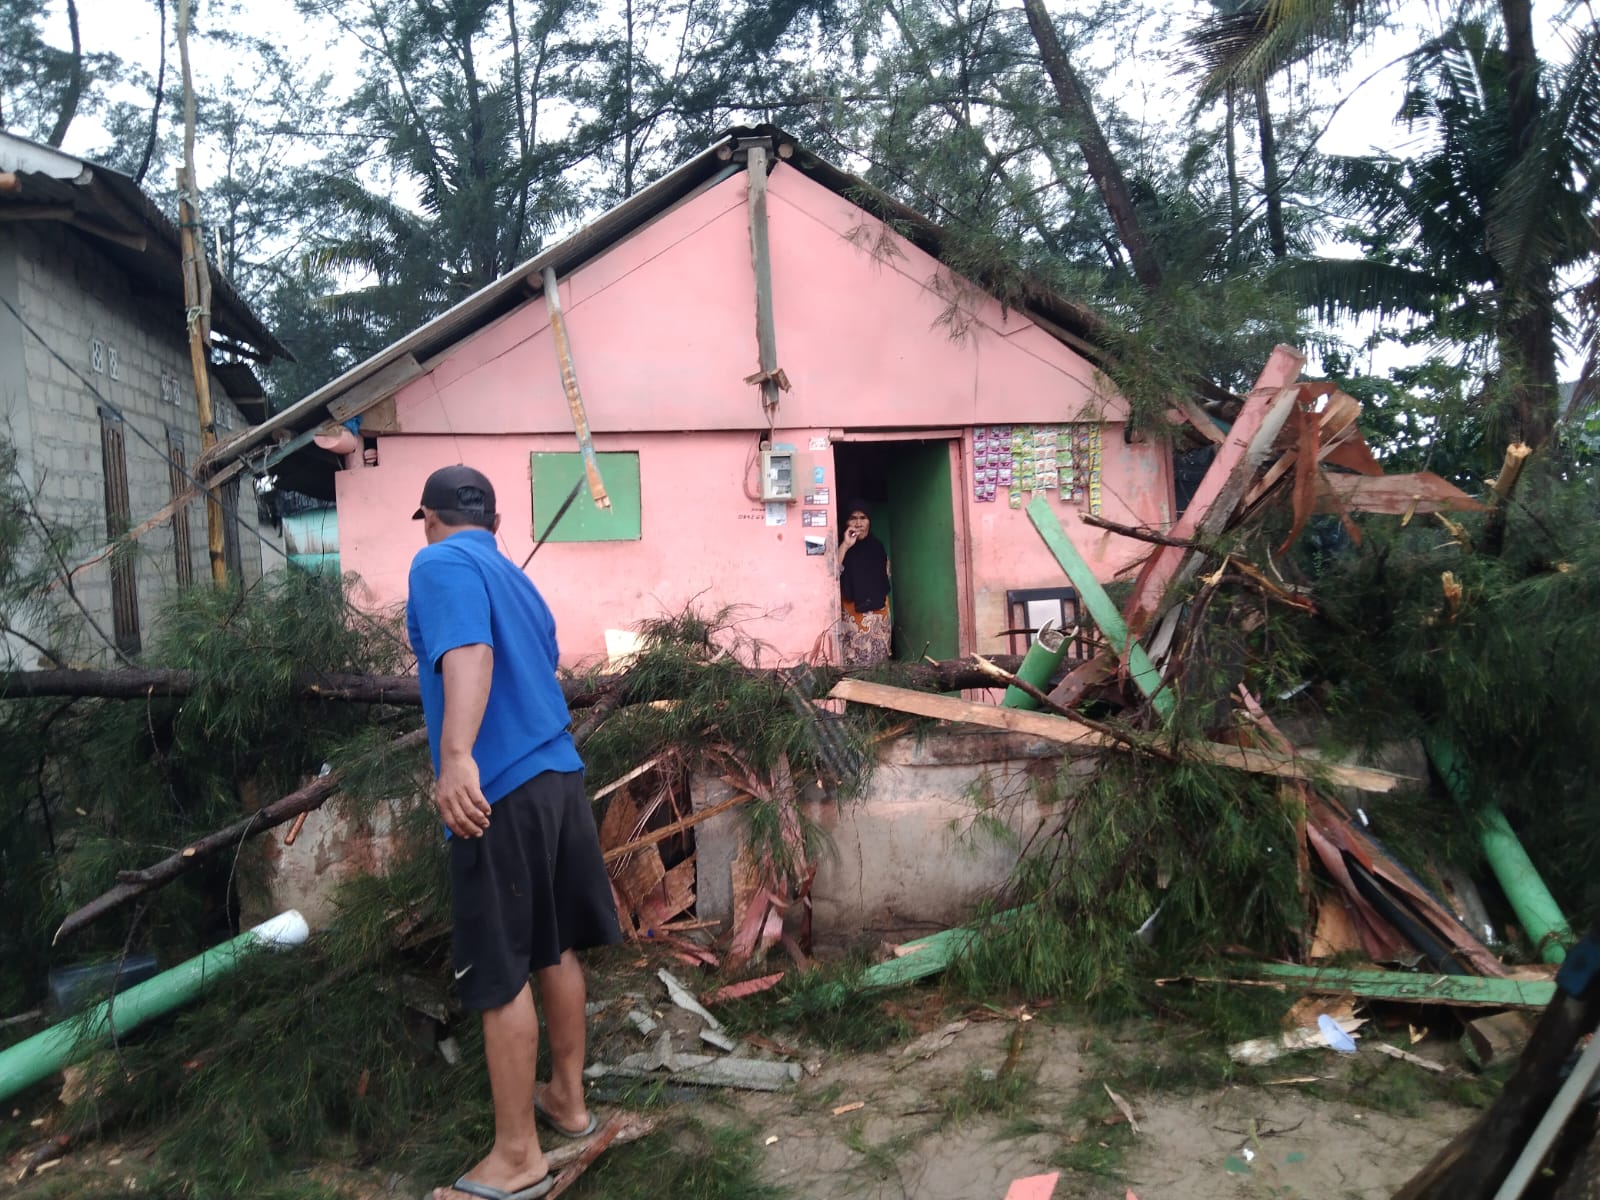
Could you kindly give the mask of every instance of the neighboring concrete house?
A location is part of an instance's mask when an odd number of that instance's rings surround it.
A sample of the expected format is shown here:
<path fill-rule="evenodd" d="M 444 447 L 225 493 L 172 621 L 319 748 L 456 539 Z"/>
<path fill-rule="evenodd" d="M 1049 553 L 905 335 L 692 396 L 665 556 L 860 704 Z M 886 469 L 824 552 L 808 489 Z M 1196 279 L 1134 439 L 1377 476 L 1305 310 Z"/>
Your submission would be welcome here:
<path fill-rule="evenodd" d="M 200 455 L 201 435 L 189 352 L 178 228 L 128 176 L 11 135 L 0 132 L 0 296 L 15 313 L 0 305 L 0 434 L 16 448 L 21 484 L 35 495 L 42 516 L 79 534 L 79 550 L 92 550 L 156 513 L 189 487 L 182 471 Z M 137 650 L 166 592 L 209 576 L 205 505 L 193 502 L 138 540 L 138 553 L 103 561 L 74 576 L 77 594 L 124 650 Z M 218 272 L 212 269 L 211 391 L 218 437 L 226 438 L 265 418 L 265 398 L 247 360 L 262 362 L 287 353 Z M 224 553 L 233 576 L 251 583 L 264 568 L 249 477 L 222 485 L 227 519 Z"/>
<path fill-rule="evenodd" d="M 942 264 L 939 228 L 798 146 L 781 129 L 738 130 L 625 203 L 238 440 L 236 454 L 271 446 L 267 466 L 314 441 L 345 455 L 336 480 L 340 566 L 360 577 L 374 606 L 401 602 L 420 532 L 408 521 L 425 477 L 436 466 L 465 460 L 497 482 L 505 552 L 521 563 L 583 473 L 542 279 L 552 269 L 611 510 L 601 513 L 583 490 L 528 569 L 554 608 L 567 663 L 606 653 L 608 632 L 687 606 L 749 605 L 743 630 L 789 660 L 832 648 L 838 611 L 837 544 L 842 509 L 854 495 L 871 502 L 892 558 L 898 657 L 1021 649 L 1013 634 L 1062 609 L 1063 575 L 1018 504 L 1044 489 L 1081 551 L 1105 580 L 1127 567 L 1148 548 L 1080 521 L 1091 508 L 1116 521 L 1161 526 L 1172 518 L 1172 461 L 1165 445 L 1126 438 L 1126 405 L 1097 371 L 1093 314 L 1041 288 L 1012 308 Z"/>

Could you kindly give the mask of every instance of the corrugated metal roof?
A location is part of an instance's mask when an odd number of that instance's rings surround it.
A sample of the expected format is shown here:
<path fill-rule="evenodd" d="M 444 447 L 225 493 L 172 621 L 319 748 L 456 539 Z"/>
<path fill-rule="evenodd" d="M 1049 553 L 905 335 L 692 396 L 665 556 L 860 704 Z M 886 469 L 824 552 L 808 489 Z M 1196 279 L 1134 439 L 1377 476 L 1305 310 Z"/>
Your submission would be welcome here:
<path fill-rule="evenodd" d="M 94 238 L 97 249 L 117 264 L 142 291 L 181 314 L 184 307 L 181 242 L 178 228 L 131 178 L 119 172 L 0 131 L 0 170 L 15 172 L 19 185 L 16 191 L 0 192 L 0 209 L 8 210 L 11 220 L 57 220 Z M 213 331 L 257 353 L 264 361 L 276 357 L 292 358 L 214 265 L 210 263 Z"/>

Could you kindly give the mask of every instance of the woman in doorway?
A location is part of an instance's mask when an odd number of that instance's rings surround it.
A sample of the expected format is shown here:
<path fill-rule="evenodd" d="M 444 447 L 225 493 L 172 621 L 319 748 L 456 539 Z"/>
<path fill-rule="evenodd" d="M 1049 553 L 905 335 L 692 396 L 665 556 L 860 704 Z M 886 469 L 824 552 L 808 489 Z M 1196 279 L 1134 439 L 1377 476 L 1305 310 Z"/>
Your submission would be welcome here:
<path fill-rule="evenodd" d="M 870 531 L 870 514 L 863 502 L 853 500 L 847 510 L 840 557 L 841 628 L 840 639 L 843 664 L 847 667 L 871 666 L 888 660 L 891 649 L 891 623 L 888 602 L 890 586 L 890 563 L 884 546 Z"/>

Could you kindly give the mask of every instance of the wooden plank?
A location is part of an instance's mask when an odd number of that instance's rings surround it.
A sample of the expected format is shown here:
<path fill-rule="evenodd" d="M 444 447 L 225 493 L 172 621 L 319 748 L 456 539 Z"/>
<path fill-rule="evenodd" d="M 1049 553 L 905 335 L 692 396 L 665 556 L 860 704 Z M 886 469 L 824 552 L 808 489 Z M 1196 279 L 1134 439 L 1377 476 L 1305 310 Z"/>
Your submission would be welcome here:
<path fill-rule="evenodd" d="M 545 304 L 558 357 L 561 380 L 581 453 L 591 497 L 597 508 L 609 510 L 611 503 L 597 463 L 585 409 L 581 396 L 567 328 L 561 307 L 557 277 L 554 268 L 546 266 L 542 273 Z"/>
<path fill-rule="evenodd" d="M 1318 510 L 1324 512 L 1357 511 L 1402 516 L 1443 512 L 1480 511 L 1488 507 L 1430 471 L 1411 474 L 1374 476 L 1323 473 L 1318 485 Z"/>
<path fill-rule="evenodd" d="M 1274 963 L 1260 963 L 1241 968 L 1224 981 L 1236 983 L 1277 986 L 1319 994 L 1348 995 L 1399 1002 L 1471 1007 L 1543 1009 L 1555 998 L 1557 986 L 1552 980 L 1505 979 L 1424 974 L 1369 968 L 1336 968 Z"/>
<path fill-rule="evenodd" d="M 753 798 L 749 793 L 739 793 L 728 800 L 690 815 L 662 828 L 652 831 L 633 842 L 612 848 L 604 853 L 604 860 L 608 864 L 642 847 L 653 845 L 711 818 L 720 815 L 728 810 Z"/>
<path fill-rule="evenodd" d="M 1046 499 L 1036 496 L 1027 507 L 1027 515 L 1077 591 L 1099 629 L 1128 666 L 1135 683 L 1163 717 L 1170 717 L 1176 703 L 1171 689 L 1164 687 L 1160 675 L 1141 646 L 1132 640 L 1120 614 L 1089 566 L 1073 544 Z"/>
<path fill-rule="evenodd" d="M 374 404 L 363 413 L 359 431 L 366 436 L 401 432 L 397 417 L 397 409 L 395 397 L 390 395 Z"/>
<path fill-rule="evenodd" d="M 336 423 L 342 423 L 365 412 L 423 374 L 423 369 L 413 354 L 407 354 L 390 363 L 367 378 L 359 382 L 327 404 L 328 417 Z"/>
<path fill-rule="evenodd" d="M 763 407 L 769 416 L 776 411 L 779 401 L 779 391 L 771 261 L 769 241 L 767 193 L 767 147 L 751 144 L 746 151 L 747 201 L 749 230 L 755 285 L 756 323 L 759 373 Z"/>
<path fill-rule="evenodd" d="M 888 686 L 845 677 L 829 693 L 830 698 L 858 702 L 925 717 L 969 723 L 1013 731 L 1088 750 L 1128 748 L 1124 743 L 1063 717 Z M 1329 763 L 1301 754 L 1289 759 L 1259 749 L 1192 741 L 1170 748 L 1181 758 L 1268 776 L 1324 782 L 1371 792 L 1387 792 L 1402 786 L 1416 786 L 1419 781 L 1371 768 Z"/>
<path fill-rule="evenodd" d="M 1304 356 L 1282 344 L 1274 350 L 1188 507 L 1169 533 L 1176 539 L 1208 541 L 1223 531 L 1294 406 L 1297 391 L 1291 387 L 1304 364 Z M 1129 633 L 1137 637 L 1159 611 L 1168 589 L 1196 567 L 1199 558 L 1177 547 L 1160 547 L 1152 554 L 1139 576 L 1125 614 Z"/>

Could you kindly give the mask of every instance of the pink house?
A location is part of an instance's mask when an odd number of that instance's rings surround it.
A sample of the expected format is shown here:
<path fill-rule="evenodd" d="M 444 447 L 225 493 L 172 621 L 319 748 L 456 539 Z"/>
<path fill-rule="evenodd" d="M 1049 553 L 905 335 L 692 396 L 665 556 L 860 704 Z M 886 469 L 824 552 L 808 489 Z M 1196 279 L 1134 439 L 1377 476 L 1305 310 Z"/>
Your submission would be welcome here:
<path fill-rule="evenodd" d="M 1005 651 L 1030 615 L 1020 591 L 1063 587 L 1063 575 L 1023 512 L 1010 502 L 1044 489 L 1085 558 L 1109 581 L 1145 548 L 1080 520 L 1091 508 L 1116 521 L 1163 526 L 1172 518 L 1172 471 L 1165 445 L 1125 439 L 1126 407 L 1091 362 L 1095 324 L 1088 312 L 1045 292 L 1011 308 L 940 262 L 941 230 L 798 146 L 778 129 L 739 130 L 640 194 L 235 442 L 228 453 L 250 455 L 260 470 L 311 452 L 335 468 L 340 569 L 359 576 L 371 606 L 400 604 L 420 531 L 408 520 L 426 474 L 443 463 L 470 462 L 497 484 L 505 553 L 521 563 L 583 472 L 542 280 L 552 270 L 595 450 L 612 506 L 607 513 L 580 493 L 527 568 L 555 611 L 566 662 L 605 654 L 608 633 L 687 606 L 742 606 L 743 630 L 784 662 L 835 651 L 837 541 L 843 505 L 863 496 L 892 557 L 898 656 Z"/>

